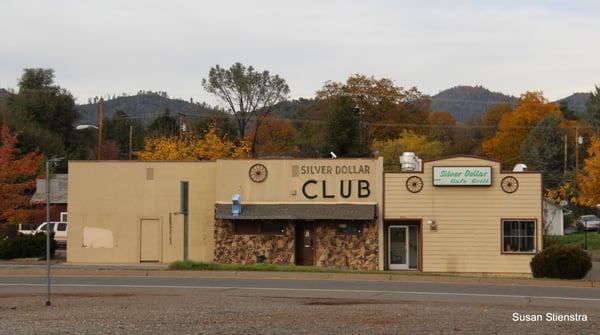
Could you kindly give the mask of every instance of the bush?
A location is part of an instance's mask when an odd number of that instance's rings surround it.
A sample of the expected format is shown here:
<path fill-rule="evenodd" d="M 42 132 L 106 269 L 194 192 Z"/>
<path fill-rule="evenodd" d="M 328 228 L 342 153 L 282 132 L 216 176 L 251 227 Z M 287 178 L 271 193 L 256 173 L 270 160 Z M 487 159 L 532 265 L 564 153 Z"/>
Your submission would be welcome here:
<path fill-rule="evenodd" d="M 46 253 L 46 236 L 43 232 L 38 234 L 28 235 L 20 235 L 12 239 L 6 238 L 0 241 L 0 259 L 9 259 L 20 258 L 39 257 L 45 259 Z M 51 233 L 50 255 L 53 257 L 56 247 L 56 243 L 53 237 L 54 233 Z"/>
<path fill-rule="evenodd" d="M 536 255 L 532 260 L 530 264 L 534 278 L 543 278 L 580 279 L 584 277 L 591 268 L 592 264 L 590 255 L 586 252 L 579 248 L 574 246 L 556 245 L 552 245 Z"/>

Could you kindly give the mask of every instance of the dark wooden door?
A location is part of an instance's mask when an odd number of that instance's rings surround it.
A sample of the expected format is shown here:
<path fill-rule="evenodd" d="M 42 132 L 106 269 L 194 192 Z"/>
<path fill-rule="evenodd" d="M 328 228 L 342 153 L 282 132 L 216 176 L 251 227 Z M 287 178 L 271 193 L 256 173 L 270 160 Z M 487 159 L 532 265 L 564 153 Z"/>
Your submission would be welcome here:
<path fill-rule="evenodd" d="M 315 246 L 314 225 L 311 223 L 298 223 L 296 226 L 296 264 L 310 266 L 314 265 Z"/>

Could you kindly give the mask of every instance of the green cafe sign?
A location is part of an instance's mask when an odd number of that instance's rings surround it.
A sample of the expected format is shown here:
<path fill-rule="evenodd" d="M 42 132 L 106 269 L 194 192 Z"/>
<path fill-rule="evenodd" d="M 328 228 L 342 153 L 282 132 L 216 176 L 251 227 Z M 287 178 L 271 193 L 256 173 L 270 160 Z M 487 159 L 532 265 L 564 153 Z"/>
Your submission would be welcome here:
<path fill-rule="evenodd" d="M 459 167 L 439 166 L 433 166 L 433 186 L 491 186 L 492 170 L 491 166 L 479 166 L 469 167 L 463 166 Z"/>

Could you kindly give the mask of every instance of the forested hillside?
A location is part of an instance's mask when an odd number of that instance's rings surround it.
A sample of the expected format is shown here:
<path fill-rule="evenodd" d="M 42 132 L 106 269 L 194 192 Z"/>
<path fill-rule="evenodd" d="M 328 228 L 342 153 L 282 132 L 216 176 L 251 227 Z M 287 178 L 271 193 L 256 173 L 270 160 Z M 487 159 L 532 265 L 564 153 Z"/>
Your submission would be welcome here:
<path fill-rule="evenodd" d="M 444 90 L 435 95 L 431 96 L 431 106 L 433 111 L 446 111 L 452 114 L 455 119 L 460 122 L 465 121 L 474 115 L 483 115 L 489 107 L 501 103 L 508 103 L 514 106 L 517 102 L 517 98 L 512 96 L 497 92 L 493 92 L 481 86 L 457 86 L 452 88 Z"/>
<path fill-rule="evenodd" d="M 207 116 L 218 110 L 204 103 L 193 103 L 179 99 L 171 99 L 163 92 L 141 92 L 136 95 L 130 96 L 121 96 L 105 100 L 105 117 L 109 118 L 117 111 L 124 111 L 131 119 L 139 119 L 144 123 L 148 123 L 165 111 L 169 111 L 173 115 L 181 113 L 192 116 Z M 95 123 L 97 118 L 97 103 L 90 103 L 76 106 L 81 116 L 80 123 Z"/>

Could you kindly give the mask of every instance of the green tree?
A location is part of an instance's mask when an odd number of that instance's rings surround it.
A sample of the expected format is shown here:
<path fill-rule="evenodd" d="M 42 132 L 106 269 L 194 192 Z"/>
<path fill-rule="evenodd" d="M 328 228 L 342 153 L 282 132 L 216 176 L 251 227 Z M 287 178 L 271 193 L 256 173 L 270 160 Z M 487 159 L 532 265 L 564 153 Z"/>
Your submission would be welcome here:
<path fill-rule="evenodd" d="M 105 137 L 107 141 L 113 141 L 118 145 L 119 157 L 121 159 L 127 159 L 129 152 L 129 135 L 130 125 L 132 128 L 132 151 L 141 150 L 144 146 L 144 128 L 140 121 L 131 119 L 129 117 L 124 111 L 118 110 L 108 119 L 104 122 Z"/>
<path fill-rule="evenodd" d="M 561 113 L 563 118 L 567 120 L 577 120 L 579 119 L 575 111 L 569 108 L 567 101 L 562 100 L 564 101 L 560 101 L 559 106 Z"/>
<path fill-rule="evenodd" d="M 327 122 L 325 141 L 321 151 L 322 156 L 329 156 L 330 152 L 334 152 L 338 157 L 362 157 L 369 156 L 370 152 L 368 148 L 361 138 L 359 110 L 355 106 L 352 100 L 347 97 L 341 96 L 336 99 L 337 103 Z"/>
<path fill-rule="evenodd" d="M 544 174 L 544 183 L 546 187 L 552 188 L 558 185 L 562 182 L 563 171 L 563 138 L 564 130 L 561 124 L 562 122 L 561 118 L 556 115 L 548 115 L 541 120 L 530 132 L 523 143 L 521 150 L 521 161 L 527 165 L 529 169 L 542 171 Z"/>
<path fill-rule="evenodd" d="M 221 68 L 218 64 L 210 69 L 207 79 L 203 79 L 202 84 L 206 91 L 213 94 L 223 101 L 236 120 L 238 131 L 239 141 L 243 140 L 247 136 L 252 135 L 251 153 L 254 157 L 259 127 L 269 115 L 276 104 L 287 99 L 290 91 L 286 81 L 277 75 L 272 75 L 267 71 L 258 72 L 251 66 L 247 67 L 238 62 L 234 64 L 228 69 Z M 249 127 L 253 128 L 251 132 Z"/>
<path fill-rule="evenodd" d="M 222 137 L 226 136 L 231 139 L 237 138 L 237 130 L 235 124 L 231 120 L 230 115 L 220 112 L 214 112 L 211 116 L 207 117 L 200 117 L 193 119 L 192 118 L 190 130 L 194 133 L 203 136 L 213 128 L 215 128 L 219 136 Z"/>
<path fill-rule="evenodd" d="M 150 124 L 147 129 L 147 136 L 152 137 L 169 137 L 174 136 L 179 133 L 179 128 L 178 121 L 170 114 L 170 110 L 166 109 L 162 114 L 153 120 Z"/>
<path fill-rule="evenodd" d="M 23 132 L 21 136 L 21 146 L 24 148 L 28 146 L 38 146 L 47 156 L 62 154 L 61 149 L 69 152 L 74 149 L 72 140 L 75 132 L 74 122 L 80 117 L 75 108 L 74 99 L 70 92 L 54 84 L 54 70 L 39 68 L 26 68 L 18 83 L 19 89 L 18 93 L 11 96 L 8 101 L 9 115 L 9 122 L 13 128 Z M 64 148 L 60 148 L 52 134 L 57 135 Z M 35 148 L 27 148 L 31 152 Z M 48 146 L 49 141 L 52 145 Z"/>
<path fill-rule="evenodd" d="M 595 91 L 592 92 L 590 97 L 586 105 L 587 117 L 590 123 L 593 127 L 596 132 L 600 132 L 600 86 L 596 85 L 595 87 Z"/>

